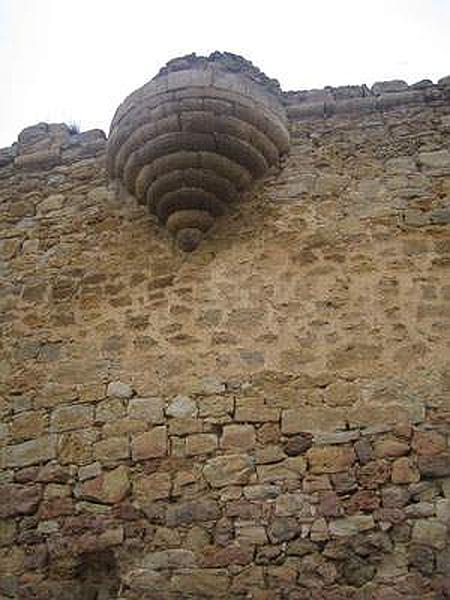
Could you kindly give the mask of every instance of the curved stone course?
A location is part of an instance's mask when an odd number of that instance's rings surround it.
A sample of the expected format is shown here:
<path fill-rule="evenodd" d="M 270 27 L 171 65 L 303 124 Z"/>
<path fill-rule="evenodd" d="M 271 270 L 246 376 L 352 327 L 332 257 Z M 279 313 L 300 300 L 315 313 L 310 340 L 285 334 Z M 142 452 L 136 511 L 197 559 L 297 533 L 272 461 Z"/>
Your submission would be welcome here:
<path fill-rule="evenodd" d="M 107 151 L 107 164 L 110 177 L 123 181 L 125 187 L 165 223 L 183 250 L 193 250 L 213 223 L 215 218 L 225 213 L 229 204 L 256 179 L 263 177 L 270 168 L 278 165 L 281 157 L 289 151 L 289 137 L 285 112 L 278 84 L 268 78 L 244 59 L 231 54 L 214 53 L 208 59 L 193 55 L 172 61 L 152 80 L 126 98 L 117 111 L 112 121 Z"/>

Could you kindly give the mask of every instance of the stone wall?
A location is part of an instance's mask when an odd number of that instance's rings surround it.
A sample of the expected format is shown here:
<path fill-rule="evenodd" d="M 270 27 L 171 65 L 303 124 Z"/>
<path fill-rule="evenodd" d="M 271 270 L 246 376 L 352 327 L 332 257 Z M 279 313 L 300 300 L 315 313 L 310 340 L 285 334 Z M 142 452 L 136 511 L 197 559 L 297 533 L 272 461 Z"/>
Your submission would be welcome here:
<path fill-rule="evenodd" d="M 105 135 L 98 130 L 79 134 L 62 125 L 37 125 L 23 131 L 14 147 L 0 150 L 1 351 L 0 444 L 0 598 L 78 600 L 211 598 L 396 600 L 400 598 L 442 599 L 450 597 L 450 435 L 450 94 L 447 77 L 436 86 L 425 82 L 407 89 L 401 82 L 286 94 L 293 148 L 283 170 L 260 182 L 228 215 L 218 220 L 209 238 L 190 256 L 177 250 L 168 233 L 132 198 L 108 185 L 104 165 Z"/>

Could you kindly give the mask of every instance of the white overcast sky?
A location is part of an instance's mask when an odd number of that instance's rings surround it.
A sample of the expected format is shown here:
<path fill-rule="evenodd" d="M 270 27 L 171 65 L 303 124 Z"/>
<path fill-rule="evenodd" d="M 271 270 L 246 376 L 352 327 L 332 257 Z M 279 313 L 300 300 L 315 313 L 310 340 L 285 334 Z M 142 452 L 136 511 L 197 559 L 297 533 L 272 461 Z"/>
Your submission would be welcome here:
<path fill-rule="evenodd" d="M 15 141 L 20 130 L 39 121 L 77 123 L 83 130 L 98 127 L 107 131 L 115 109 L 125 96 L 151 78 L 171 58 L 192 52 L 203 54 L 219 49 L 242 54 L 270 76 L 278 79 L 285 90 L 321 88 L 327 85 L 372 84 L 376 81 L 399 78 L 411 83 L 427 77 L 434 81 L 450 73 L 450 0 L 100 0 L 0 0 L 0 148 Z"/>

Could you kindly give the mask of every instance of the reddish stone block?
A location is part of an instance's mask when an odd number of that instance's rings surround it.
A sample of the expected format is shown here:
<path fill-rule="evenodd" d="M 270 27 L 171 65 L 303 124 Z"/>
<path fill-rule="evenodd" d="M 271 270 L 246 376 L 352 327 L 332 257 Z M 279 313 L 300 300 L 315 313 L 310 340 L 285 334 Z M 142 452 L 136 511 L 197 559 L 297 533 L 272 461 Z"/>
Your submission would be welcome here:
<path fill-rule="evenodd" d="M 376 509 L 380 507 L 380 499 L 378 495 L 375 491 L 369 490 L 359 490 L 354 494 L 353 494 L 347 505 L 347 512 L 350 514 L 354 514 L 358 512 L 371 512 Z"/>
<path fill-rule="evenodd" d="M 358 480 L 363 487 L 367 489 L 375 489 L 388 481 L 390 477 L 390 471 L 391 473 L 390 465 L 387 461 L 381 460 L 376 460 L 368 463 L 360 468 L 357 473 Z"/>
<path fill-rule="evenodd" d="M 319 497 L 318 514 L 325 517 L 335 517 L 339 516 L 343 514 L 343 508 L 338 497 L 336 493 L 332 491 L 328 492 L 324 492 L 320 493 Z"/>
<path fill-rule="evenodd" d="M 72 499 L 67 497 L 58 497 L 60 498 L 55 498 L 42 502 L 39 508 L 39 518 L 43 520 L 47 520 L 56 518 L 60 516 L 69 515 L 73 513 L 75 508 L 74 503 Z"/>
<path fill-rule="evenodd" d="M 5 484 L 0 486 L 0 518 L 24 514 L 31 514 L 35 512 L 42 497 L 42 486 L 38 485 L 32 485 L 28 486 L 17 484 Z"/>
<path fill-rule="evenodd" d="M 232 543 L 224 547 L 218 546 L 208 546 L 202 549 L 202 556 L 200 560 L 200 565 L 209 568 L 214 567 L 218 568 L 223 567 L 227 567 L 231 565 L 245 565 L 251 563 L 253 559 L 254 547 L 249 545 L 243 545 Z"/>
<path fill-rule="evenodd" d="M 437 432 L 430 431 L 426 432 L 419 431 L 415 431 L 413 435 L 412 444 L 412 448 L 417 454 L 425 456 L 433 456 L 445 451 L 447 446 L 445 437 Z"/>

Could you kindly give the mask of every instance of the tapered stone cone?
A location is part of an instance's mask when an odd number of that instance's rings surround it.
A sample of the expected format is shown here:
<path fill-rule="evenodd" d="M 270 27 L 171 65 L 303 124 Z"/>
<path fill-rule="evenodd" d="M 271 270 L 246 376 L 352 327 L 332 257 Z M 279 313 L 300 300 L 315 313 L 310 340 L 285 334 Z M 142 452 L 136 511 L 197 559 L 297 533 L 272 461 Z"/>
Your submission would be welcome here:
<path fill-rule="evenodd" d="M 110 177 L 119 180 L 166 225 L 176 238 L 181 249 L 188 251 L 195 249 L 216 218 L 226 213 L 227 209 L 254 180 L 264 176 L 270 167 L 277 165 L 289 149 L 289 136 L 279 86 L 243 58 L 227 53 L 214 53 L 208 58 L 192 55 L 171 61 L 156 77 L 126 98 L 117 110 L 112 122 L 107 147 L 107 164 Z"/>

